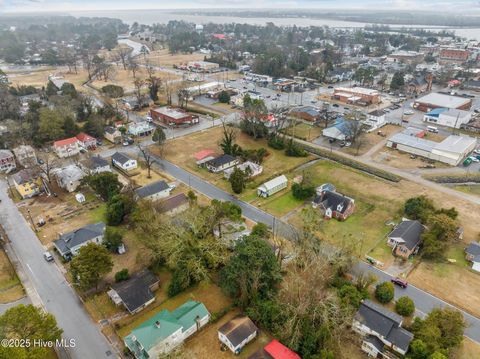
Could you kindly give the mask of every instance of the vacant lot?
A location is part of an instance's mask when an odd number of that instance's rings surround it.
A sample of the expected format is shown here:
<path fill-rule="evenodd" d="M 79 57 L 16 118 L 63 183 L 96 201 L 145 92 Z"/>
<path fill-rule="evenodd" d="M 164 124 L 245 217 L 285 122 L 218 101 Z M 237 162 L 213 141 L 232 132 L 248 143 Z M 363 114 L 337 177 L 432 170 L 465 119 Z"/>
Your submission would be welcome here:
<path fill-rule="evenodd" d="M 432 163 L 435 167 L 440 168 L 451 168 L 448 165 L 440 162 L 433 161 L 420 157 L 416 157 L 412 158 L 410 154 L 396 150 L 385 147 L 382 147 L 379 151 L 372 156 L 374 161 L 381 163 L 400 169 L 410 169 L 425 168 L 428 164 Z"/>
<path fill-rule="evenodd" d="M 101 80 L 96 80 L 91 83 L 93 87 L 97 88 L 99 91 L 104 86 L 111 84 L 123 87 L 125 92 L 131 92 L 135 89 L 134 84 L 135 79 L 132 72 L 128 70 L 124 70 L 123 65 L 113 65 L 113 69 L 112 73 L 110 77 L 107 81 Z M 178 76 L 173 74 L 162 71 L 156 71 L 155 76 L 159 78 L 163 81 L 171 81 L 179 78 Z M 147 78 L 148 74 L 144 68 L 139 68 L 136 74 L 136 79 L 143 79 Z"/>
<path fill-rule="evenodd" d="M 100 200 L 91 193 L 87 188 L 81 191 L 86 196 L 86 202 L 81 204 L 76 201 L 74 197 L 75 193 L 68 193 L 57 191 L 59 197 L 48 196 L 43 195 L 24 201 L 19 204 L 19 208 L 28 222 L 31 223 L 30 217 L 36 224 L 42 217 L 47 223 L 41 227 L 37 227 L 38 230 L 37 235 L 41 242 L 47 246 L 53 241 L 58 238 L 59 234 L 66 233 L 88 224 L 104 221 L 104 215 L 106 207 L 105 203 Z"/>
<path fill-rule="evenodd" d="M 230 192 L 230 185 L 223 177 L 223 173 L 213 174 L 204 169 L 198 167 L 195 162 L 194 154 L 205 149 L 210 149 L 216 151 L 217 155 L 222 154 L 219 144 L 223 136 L 223 127 L 215 127 L 186 136 L 169 141 L 167 146 L 165 155 L 166 159 L 224 189 Z M 255 192 L 257 187 L 266 181 L 282 174 L 287 174 L 299 166 L 314 158 L 313 156 L 298 158 L 285 156 L 283 151 L 280 151 L 269 148 L 265 140 L 255 140 L 237 130 L 236 142 L 244 149 L 251 149 L 266 148 L 269 153 L 262 164 L 264 168 L 263 173 L 253 179 L 247 184 L 247 188 L 242 195 L 242 199 L 251 200 L 256 198 Z M 155 146 L 151 146 L 151 151 L 155 153 Z"/>
<path fill-rule="evenodd" d="M 283 131 L 288 135 L 299 138 L 303 140 L 310 141 L 322 135 L 322 128 L 317 126 L 313 126 L 313 125 L 302 122 L 298 122 Z"/>
<path fill-rule="evenodd" d="M 462 344 L 460 348 L 453 354 L 453 358 L 460 359 L 475 359 L 480 358 L 480 344 L 477 343 L 468 338 L 464 337 L 463 343 Z"/>
<path fill-rule="evenodd" d="M 386 125 L 378 130 L 365 134 L 360 140 L 360 146 L 357 150 L 357 145 L 353 144 L 352 147 L 345 147 L 341 149 L 344 152 L 348 153 L 352 155 L 362 155 L 368 152 L 373 147 L 382 142 L 386 143 L 386 139 L 396 133 L 401 131 L 403 127 L 391 125 Z M 378 131 L 381 131 L 382 135 L 378 135 Z"/>
<path fill-rule="evenodd" d="M 0 250 L 0 303 L 8 303 L 19 299 L 25 296 L 24 290 L 22 285 L 16 274 L 15 270 L 11 264 L 7 256 L 3 250 Z"/>
<path fill-rule="evenodd" d="M 21 85 L 30 85 L 39 88 L 47 85 L 49 75 L 51 75 L 65 78 L 68 81 L 75 85 L 75 86 L 78 91 L 82 91 L 86 90 L 81 86 L 88 80 L 88 76 L 86 71 L 79 66 L 77 73 L 70 73 L 67 67 L 53 67 L 51 68 L 41 68 L 37 70 L 16 72 L 12 72 L 8 73 L 9 79 L 14 86 Z"/>
<path fill-rule="evenodd" d="M 453 188 L 459 191 L 463 192 L 480 196 L 480 185 L 476 184 L 478 185 L 464 185 L 454 186 Z"/>
<path fill-rule="evenodd" d="M 204 60 L 205 54 L 198 53 L 186 54 L 182 53 L 174 54 L 170 54 L 168 49 L 163 49 L 150 52 L 145 58 L 143 56 L 139 56 L 137 60 L 140 63 L 148 63 L 156 66 L 160 66 L 173 67 L 173 65 L 178 65 L 186 64 L 190 61 L 199 61 Z"/>

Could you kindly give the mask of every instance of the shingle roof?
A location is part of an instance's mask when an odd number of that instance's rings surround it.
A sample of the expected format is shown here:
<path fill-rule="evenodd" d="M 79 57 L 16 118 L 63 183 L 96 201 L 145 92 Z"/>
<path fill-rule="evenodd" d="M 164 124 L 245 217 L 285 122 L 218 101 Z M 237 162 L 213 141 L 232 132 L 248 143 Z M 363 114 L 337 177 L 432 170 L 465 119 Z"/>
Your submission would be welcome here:
<path fill-rule="evenodd" d="M 11 151 L 7 150 L 0 150 L 0 159 L 4 159 L 11 158 L 13 157 L 13 153 Z"/>
<path fill-rule="evenodd" d="M 335 191 L 325 190 L 321 196 L 316 196 L 313 203 L 322 204 L 325 209 L 329 208 L 335 211 L 343 214 L 348 207 L 352 203 L 352 199 L 346 196 L 336 192 Z"/>
<path fill-rule="evenodd" d="M 145 198 L 163 191 L 170 188 L 168 184 L 165 181 L 161 180 L 152 183 L 148 185 L 142 187 L 135 190 L 136 195 L 140 198 Z"/>
<path fill-rule="evenodd" d="M 230 163 L 236 160 L 236 158 L 230 155 L 226 154 L 224 154 L 209 161 L 205 164 L 215 167 L 219 167 L 225 164 Z"/>
<path fill-rule="evenodd" d="M 168 212 L 181 206 L 186 203 L 188 203 L 188 199 L 186 195 L 183 193 L 179 193 L 179 194 L 172 196 L 171 196 L 160 202 L 159 207 L 159 212 L 161 213 Z"/>
<path fill-rule="evenodd" d="M 355 316 L 355 319 L 375 332 L 382 336 L 395 345 L 403 350 L 407 350 L 410 343 L 413 338 L 413 334 L 402 328 L 401 329 L 402 317 L 392 312 L 381 306 L 376 304 L 369 300 L 364 300 L 361 305 Z"/>
<path fill-rule="evenodd" d="M 465 250 L 466 253 L 473 256 L 477 256 L 480 255 L 480 243 L 476 242 L 471 242 L 467 248 Z"/>
<path fill-rule="evenodd" d="M 375 336 L 371 335 L 368 336 L 363 340 L 373 345 L 379 352 L 383 352 L 385 344 L 384 346 L 384 344 L 380 339 Z"/>
<path fill-rule="evenodd" d="M 95 169 L 107 166 L 109 166 L 109 162 L 105 159 L 97 155 L 98 156 L 93 156 L 84 162 L 87 167 L 91 169 Z"/>
<path fill-rule="evenodd" d="M 234 347 L 238 345 L 248 337 L 255 332 L 259 330 L 252 321 L 248 317 L 242 316 L 238 316 L 233 319 L 220 327 L 218 331 L 227 337 Z"/>
<path fill-rule="evenodd" d="M 154 298 L 153 292 L 148 288 L 160 280 L 149 270 L 144 270 L 134 275 L 126 281 L 112 285 L 112 289 L 114 289 L 125 305 L 130 312 L 133 312 L 140 307 Z"/>
<path fill-rule="evenodd" d="M 38 178 L 39 176 L 38 172 L 35 171 L 31 169 L 23 169 L 18 172 L 12 176 L 13 180 L 18 184 L 23 184 L 31 181 L 34 179 Z"/>
<path fill-rule="evenodd" d="M 123 153 L 119 152 L 115 152 L 112 156 L 112 160 L 114 160 L 117 162 L 118 162 L 123 165 L 124 164 L 129 161 L 132 160 L 130 157 Z"/>
<path fill-rule="evenodd" d="M 424 229 L 423 225 L 419 221 L 405 220 L 398 224 L 395 228 L 388 236 L 390 238 L 400 238 L 406 243 L 404 243 L 407 248 L 411 250 L 415 248 L 419 244 L 421 240 L 421 235 Z"/>
<path fill-rule="evenodd" d="M 94 224 L 90 224 L 76 230 L 59 236 L 59 239 L 54 241 L 55 246 L 57 247 L 62 254 L 69 253 L 70 249 L 88 241 L 104 233 L 106 227 L 104 222 L 99 222 Z"/>

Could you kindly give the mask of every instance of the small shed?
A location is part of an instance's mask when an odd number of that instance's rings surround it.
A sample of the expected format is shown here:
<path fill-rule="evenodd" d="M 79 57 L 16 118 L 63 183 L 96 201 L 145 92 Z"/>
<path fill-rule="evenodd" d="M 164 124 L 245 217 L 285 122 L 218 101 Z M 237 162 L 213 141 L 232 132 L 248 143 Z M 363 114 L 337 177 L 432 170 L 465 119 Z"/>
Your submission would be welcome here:
<path fill-rule="evenodd" d="M 75 197 L 77 201 L 77 202 L 82 203 L 84 203 L 86 200 L 85 196 L 81 193 L 77 193 L 75 196 Z"/>

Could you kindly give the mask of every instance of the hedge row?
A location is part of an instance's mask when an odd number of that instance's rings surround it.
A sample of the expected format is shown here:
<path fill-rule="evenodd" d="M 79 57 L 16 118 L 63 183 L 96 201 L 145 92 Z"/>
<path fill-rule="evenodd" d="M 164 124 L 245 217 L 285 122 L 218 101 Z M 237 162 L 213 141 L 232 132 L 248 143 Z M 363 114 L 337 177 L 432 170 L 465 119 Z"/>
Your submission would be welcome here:
<path fill-rule="evenodd" d="M 426 178 L 434 182 L 439 183 L 480 183 L 480 174 L 471 174 L 467 175 L 448 175 L 426 176 Z"/>
<path fill-rule="evenodd" d="M 332 152 L 328 150 L 317 147 L 311 146 L 303 142 L 295 141 L 307 151 L 317 155 L 345 165 L 353 168 L 390 181 L 395 182 L 399 182 L 401 179 L 401 177 L 389 172 L 376 168 L 367 165 L 357 161 L 355 161 Z"/>

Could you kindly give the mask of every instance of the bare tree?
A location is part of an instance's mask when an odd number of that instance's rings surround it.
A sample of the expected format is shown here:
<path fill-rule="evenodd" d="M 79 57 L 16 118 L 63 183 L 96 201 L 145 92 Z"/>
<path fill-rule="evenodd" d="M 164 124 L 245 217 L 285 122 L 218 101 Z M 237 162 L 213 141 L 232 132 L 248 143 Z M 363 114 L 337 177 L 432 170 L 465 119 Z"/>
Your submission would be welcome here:
<path fill-rule="evenodd" d="M 180 107 L 184 108 L 188 108 L 188 103 L 190 95 L 189 91 L 186 89 L 180 89 L 178 92 L 178 99 Z"/>
<path fill-rule="evenodd" d="M 42 164 L 37 164 L 36 167 L 39 172 L 42 173 L 47 180 L 50 185 L 52 181 L 52 172 L 58 165 L 59 164 L 57 160 L 51 156 L 47 154 L 42 156 L 38 156 L 39 160 L 44 163 Z"/>
<path fill-rule="evenodd" d="M 133 83 L 134 85 L 134 94 L 138 102 L 138 103 L 140 107 L 143 102 L 144 94 L 143 96 L 142 91 L 145 85 L 145 81 L 141 79 L 135 79 Z"/>
<path fill-rule="evenodd" d="M 158 92 L 160 88 L 162 82 L 160 78 L 156 76 L 155 77 L 156 72 L 155 67 L 147 63 L 146 68 L 146 72 L 147 70 L 148 77 L 146 81 L 148 84 L 149 90 L 149 94 L 152 101 L 157 101 L 158 99 Z"/>
<path fill-rule="evenodd" d="M 354 147 L 355 147 L 357 151 L 357 156 L 361 147 L 361 146 L 365 144 L 365 126 L 361 121 L 356 119 L 357 120 L 352 120 L 348 121 L 346 125 L 348 134 L 348 137 Z"/>
<path fill-rule="evenodd" d="M 152 166 L 155 161 L 155 160 L 145 147 L 140 144 L 138 144 L 138 147 L 141 154 L 145 162 L 147 169 L 147 178 L 151 178 L 151 170 Z"/>
<path fill-rule="evenodd" d="M 134 79 L 136 79 L 136 76 L 140 68 L 137 62 L 136 62 L 132 59 L 131 59 L 128 64 L 128 68 L 132 73 Z"/>
<path fill-rule="evenodd" d="M 128 60 L 130 60 L 131 48 L 129 47 L 120 47 L 116 52 L 116 54 L 115 54 L 119 61 L 121 62 L 124 69 L 125 70 L 127 70 L 127 67 L 131 61 Z"/>
<path fill-rule="evenodd" d="M 95 73 L 95 69 L 96 67 L 93 60 L 94 60 L 95 54 L 91 52 L 87 51 L 85 51 L 82 55 L 82 59 L 83 65 L 86 70 L 88 75 L 88 79 L 91 80 L 93 77 Z"/>
<path fill-rule="evenodd" d="M 104 78 L 103 79 L 106 83 L 111 77 L 115 70 L 114 69 L 112 65 L 108 63 L 103 63 L 97 68 L 97 72 L 100 78 Z"/>

